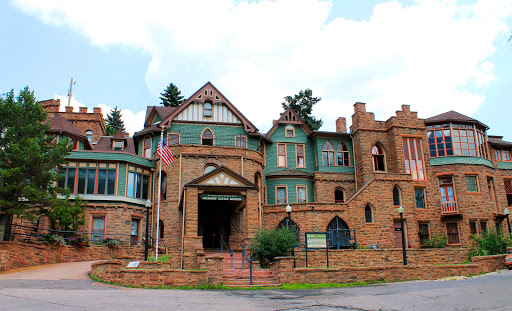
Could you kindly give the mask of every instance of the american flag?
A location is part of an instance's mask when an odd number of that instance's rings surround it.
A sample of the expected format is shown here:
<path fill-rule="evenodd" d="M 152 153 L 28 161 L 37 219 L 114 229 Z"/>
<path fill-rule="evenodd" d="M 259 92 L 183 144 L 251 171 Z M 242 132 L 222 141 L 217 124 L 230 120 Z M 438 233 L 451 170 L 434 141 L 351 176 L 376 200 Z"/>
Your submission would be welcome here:
<path fill-rule="evenodd" d="M 167 146 L 165 138 L 163 138 L 163 148 L 161 147 L 161 143 L 158 144 L 158 147 L 156 152 L 165 163 L 167 165 L 169 165 L 175 161 L 175 159 L 171 151 Z"/>

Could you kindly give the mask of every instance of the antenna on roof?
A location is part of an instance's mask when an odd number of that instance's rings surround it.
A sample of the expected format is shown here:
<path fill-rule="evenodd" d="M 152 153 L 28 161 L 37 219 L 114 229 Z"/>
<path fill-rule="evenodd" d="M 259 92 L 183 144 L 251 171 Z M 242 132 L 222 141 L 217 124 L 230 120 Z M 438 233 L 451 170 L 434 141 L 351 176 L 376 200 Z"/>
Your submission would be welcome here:
<path fill-rule="evenodd" d="M 73 78 L 71 78 L 70 89 L 69 88 L 68 101 L 68 107 L 70 107 L 70 105 L 72 94 L 72 89 L 73 85 L 77 82 L 73 83 Z"/>

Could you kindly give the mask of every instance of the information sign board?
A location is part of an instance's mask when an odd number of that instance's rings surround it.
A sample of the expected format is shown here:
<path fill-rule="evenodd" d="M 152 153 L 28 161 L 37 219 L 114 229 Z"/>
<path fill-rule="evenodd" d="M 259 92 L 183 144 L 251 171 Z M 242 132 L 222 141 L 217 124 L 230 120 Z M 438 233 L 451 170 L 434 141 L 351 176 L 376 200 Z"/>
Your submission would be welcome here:
<path fill-rule="evenodd" d="M 325 233 L 306 233 L 306 242 L 307 248 L 327 248 L 327 234 Z"/>

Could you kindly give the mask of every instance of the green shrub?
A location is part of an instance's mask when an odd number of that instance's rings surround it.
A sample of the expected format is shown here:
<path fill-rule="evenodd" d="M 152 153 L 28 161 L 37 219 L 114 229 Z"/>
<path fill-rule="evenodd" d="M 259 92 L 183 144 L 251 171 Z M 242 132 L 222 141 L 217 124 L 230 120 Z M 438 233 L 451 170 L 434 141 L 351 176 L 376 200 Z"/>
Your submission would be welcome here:
<path fill-rule="evenodd" d="M 165 254 L 161 255 L 159 255 L 158 260 L 155 259 L 155 255 L 153 255 L 149 256 L 147 261 L 150 262 L 167 262 L 169 258 L 169 255 Z"/>
<path fill-rule="evenodd" d="M 255 256 L 256 260 L 259 260 L 261 267 L 268 267 L 271 261 L 272 263 L 275 257 L 292 255 L 294 247 L 297 247 L 299 244 L 294 231 L 288 228 L 282 227 L 284 228 L 272 229 L 262 229 L 257 232 L 254 238 L 250 243 L 249 248 Z"/>
<path fill-rule="evenodd" d="M 494 228 L 493 229 L 489 229 L 481 235 L 476 234 L 469 236 L 473 242 L 473 247 L 470 252 L 470 256 L 482 256 L 504 254 L 506 253 L 507 247 L 512 245 L 512 241 L 509 236 L 502 234 L 502 232 Z"/>
<path fill-rule="evenodd" d="M 448 238 L 439 234 L 435 233 L 430 239 L 424 240 L 423 241 L 423 247 L 426 248 L 442 248 L 446 247 Z"/>
<path fill-rule="evenodd" d="M 59 235 L 53 234 L 47 234 L 43 236 L 44 239 L 47 244 L 58 246 L 62 246 L 66 244 L 66 243 L 63 237 Z"/>
<path fill-rule="evenodd" d="M 114 248 L 120 246 L 121 242 L 117 239 L 113 238 L 107 238 L 105 239 L 101 242 L 109 247 Z"/>

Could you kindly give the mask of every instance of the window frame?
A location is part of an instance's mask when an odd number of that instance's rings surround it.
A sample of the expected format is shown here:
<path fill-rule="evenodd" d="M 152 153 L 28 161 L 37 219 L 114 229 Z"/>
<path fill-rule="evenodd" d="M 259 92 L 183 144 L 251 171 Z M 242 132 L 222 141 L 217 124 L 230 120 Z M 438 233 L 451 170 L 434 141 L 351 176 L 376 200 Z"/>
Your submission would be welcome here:
<path fill-rule="evenodd" d="M 465 175 L 466 192 L 469 193 L 479 193 L 480 191 L 479 183 L 478 179 L 478 175 L 469 174 Z M 468 178 L 471 179 L 471 178 L 474 179 L 474 191 L 472 190 L 470 190 L 468 183 Z M 472 184 L 471 186 L 473 186 Z"/>
<path fill-rule="evenodd" d="M 401 195 L 401 190 L 399 186 L 397 185 L 396 184 L 393 188 L 392 193 L 393 200 L 393 204 L 395 207 L 403 205 L 402 204 L 402 200 L 403 202 Z"/>
<path fill-rule="evenodd" d="M 297 144 L 295 145 L 296 161 L 296 168 L 306 168 L 306 159 L 305 148 L 305 144 Z M 302 164 L 301 166 L 299 165 L 300 161 L 301 160 L 299 160 L 301 156 L 299 156 L 299 147 L 302 147 Z"/>
<path fill-rule="evenodd" d="M 425 187 L 416 187 L 414 188 L 415 200 L 415 205 L 416 209 L 421 209 L 423 210 L 427 208 L 426 199 L 425 191 Z M 422 193 L 422 199 L 423 205 L 422 207 L 418 207 L 417 190 L 420 190 Z"/>
<path fill-rule="evenodd" d="M 425 222 L 419 221 L 418 224 L 418 233 L 420 244 L 421 245 L 425 245 L 424 241 L 429 240 L 431 235 L 430 232 L 430 226 L 429 222 Z M 422 231 L 422 226 L 426 226 L 426 233 L 423 237 L 425 237 L 422 239 L 422 234 L 421 236 L 420 231 Z"/>
<path fill-rule="evenodd" d="M 285 126 L 285 137 L 293 137 L 297 136 L 295 134 L 295 127 L 293 125 L 289 124 Z M 288 131 L 290 130 L 293 132 L 289 135 Z"/>
<path fill-rule="evenodd" d="M 461 244 L 460 236 L 459 223 L 457 222 L 447 222 L 446 224 L 445 222 L 446 236 L 448 237 L 447 244 L 450 245 L 457 245 Z M 455 227 L 454 227 L 457 234 L 456 239 L 457 237 L 456 242 L 452 240 L 451 242 L 450 240 L 450 235 L 453 239 L 455 233 L 454 232 L 450 232 L 449 227 L 449 225 L 455 225 Z"/>
<path fill-rule="evenodd" d="M 125 190 L 126 197 L 134 198 L 137 199 L 146 200 L 150 197 L 151 193 L 151 171 L 137 167 L 132 166 L 128 166 L 127 178 Z M 145 178 L 147 181 L 147 187 L 148 188 L 144 189 Z M 143 191 L 146 190 L 146 193 Z"/>
<path fill-rule="evenodd" d="M 276 185 L 275 188 L 275 204 L 288 204 L 288 186 L 286 185 Z M 284 202 L 280 202 L 279 195 L 279 189 L 284 189 L 284 191 L 285 197 Z"/>
<path fill-rule="evenodd" d="M 462 123 L 445 123 L 441 124 L 427 125 L 427 136 L 429 148 L 429 154 L 431 158 L 450 156 L 464 156 L 481 157 L 486 159 L 490 159 L 489 146 L 488 146 L 486 130 L 474 124 Z M 449 131 L 449 135 L 446 135 L 446 131 Z M 440 155 L 440 150 L 444 154 Z M 475 154 L 471 154 L 473 150 Z M 440 135 L 437 135 L 439 131 Z"/>
<path fill-rule="evenodd" d="M 213 131 L 208 127 L 206 127 L 201 133 L 201 145 L 208 146 L 215 146 L 215 135 Z M 211 137 L 206 137 L 206 139 L 204 135 L 208 132 L 211 133 Z M 211 144 L 206 144 L 205 141 L 210 141 L 211 139 Z"/>
<path fill-rule="evenodd" d="M 243 135 L 236 135 L 234 139 L 235 139 L 235 142 L 234 146 L 240 148 L 247 148 L 247 136 Z"/>
<path fill-rule="evenodd" d="M 340 187 L 336 187 L 334 193 L 334 202 L 337 204 L 341 203 L 345 203 L 345 193 L 344 189 Z M 336 198 L 336 194 L 338 191 L 341 192 L 342 196 L 342 200 L 337 200 Z"/>
<path fill-rule="evenodd" d="M 104 214 L 102 215 L 94 215 L 92 216 L 91 225 L 91 236 L 93 241 L 99 241 L 103 240 L 105 235 L 106 229 L 106 215 Z M 103 219 L 103 228 L 101 229 L 95 229 L 94 227 L 95 219 Z M 99 236 L 99 239 L 96 238 L 96 236 Z"/>
<path fill-rule="evenodd" d="M 426 180 L 425 165 L 422 147 L 422 140 L 418 138 L 409 138 L 405 137 L 402 141 L 403 142 L 404 156 L 404 161 L 406 173 L 411 175 L 413 180 Z"/>
<path fill-rule="evenodd" d="M 213 117 L 213 103 L 209 101 L 205 101 L 203 105 L 203 116 L 206 117 L 210 118 Z M 210 106 L 208 107 L 207 108 L 207 103 Z"/>
<path fill-rule="evenodd" d="M 167 135 L 167 144 L 168 146 L 179 145 L 181 137 L 180 138 L 180 133 L 170 132 Z M 177 143 L 176 141 L 177 139 Z"/>
<path fill-rule="evenodd" d="M 365 222 L 366 224 L 370 223 L 374 223 L 375 221 L 374 216 L 374 212 L 372 207 L 370 204 L 366 204 L 365 207 L 364 214 L 365 218 Z M 367 217 L 370 216 L 370 218 Z M 369 215 L 368 213 L 369 210 Z"/>
<path fill-rule="evenodd" d="M 287 144 L 285 143 L 278 143 L 276 153 L 277 151 L 277 166 L 280 167 L 287 167 Z M 283 154 L 280 153 L 280 146 L 283 146 Z M 283 158 L 284 164 L 281 163 L 281 157 Z"/>
<path fill-rule="evenodd" d="M 509 207 L 512 206 L 512 179 L 508 178 L 504 178 L 503 180 L 504 184 L 505 192 L 507 199 L 507 204 Z"/>
<path fill-rule="evenodd" d="M 337 146 L 336 149 L 336 157 L 335 162 L 336 166 L 340 166 L 349 167 L 350 165 L 350 153 L 346 144 L 342 141 L 340 141 Z M 340 164 L 340 154 L 341 156 L 342 164 Z"/>
<path fill-rule="evenodd" d="M 322 148 L 322 165 L 325 166 L 334 166 L 336 165 L 335 156 L 335 152 L 334 145 L 328 140 L 326 140 L 323 145 Z M 327 145 L 327 150 L 326 148 Z"/>
<path fill-rule="evenodd" d="M 296 199 L 297 203 L 307 203 L 308 201 L 308 195 L 307 186 L 305 185 L 297 185 L 296 188 Z M 302 202 L 299 198 L 299 189 L 304 189 L 304 199 Z"/>
<path fill-rule="evenodd" d="M 453 176 L 451 175 L 449 176 L 443 176 L 438 178 L 442 212 L 443 214 L 458 213 L 457 197 L 454 185 Z M 450 178 L 451 182 L 449 183 L 442 183 L 442 179 L 448 180 L 446 179 Z M 450 196 L 448 189 L 451 189 L 452 195 Z M 444 196 L 447 200 L 443 200 L 443 193 L 444 191 Z M 453 198 L 453 200 L 449 200 L 449 199 Z"/>
<path fill-rule="evenodd" d="M 152 140 L 150 136 L 146 136 L 143 140 L 143 157 L 150 158 L 152 158 Z M 149 142 L 149 146 L 148 147 L 147 142 Z"/>
<path fill-rule="evenodd" d="M 386 158 L 385 153 L 383 149 L 379 144 L 376 144 L 372 147 L 371 152 L 372 157 L 373 171 L 376 172 L 385 172 L 387 171 L 386 166 Z M 380 168 L 380 162 L 382 162 L 382 168 Z"/>

